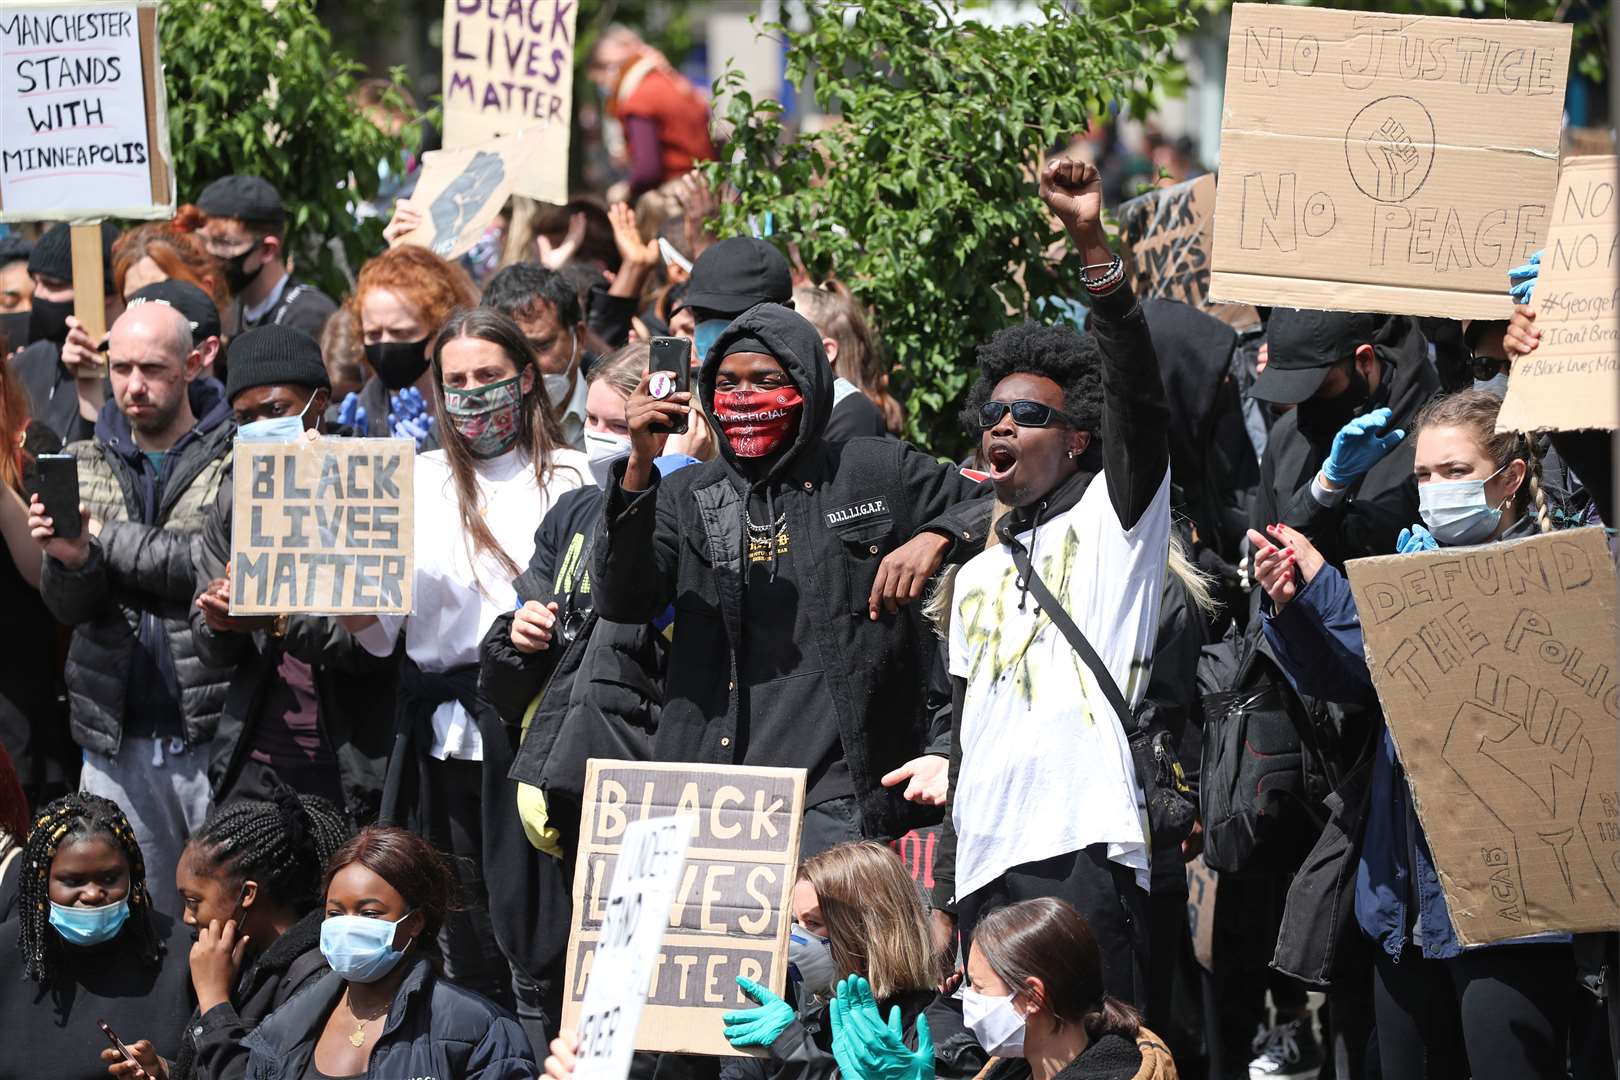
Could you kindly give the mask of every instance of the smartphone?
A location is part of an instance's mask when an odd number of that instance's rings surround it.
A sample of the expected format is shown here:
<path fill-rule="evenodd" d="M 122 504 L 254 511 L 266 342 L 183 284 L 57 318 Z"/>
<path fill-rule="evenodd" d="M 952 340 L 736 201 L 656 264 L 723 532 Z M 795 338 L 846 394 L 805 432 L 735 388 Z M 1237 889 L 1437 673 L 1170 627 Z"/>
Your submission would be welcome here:
<path fill-rule="evenodd" d="M 674 392 L 691 392 L 691 360 L 692 344 L 689 339 L 678 337 L 653 337 L 650 343 L 649 372 L 668 372 L 674 379 Z M 688 418 L 684 415 L 671 426 L 657 430 L 675 434 L 685 434 L 688 429 Z"/>
<path fill-rule="evenodd" d="M 97 1024 L 116 1050 L 130 1063 L 139 1067 L 139 1063 L 130 1049 L 119 1038 L 110 1026 L 103 1020 L 98 1019 Z"/>
<path fill-rule="evenodd" d="M 35 490 L 44 505 L 46 514 L 53 519 L 56 536 L 65 539 L 77 539 L 81 534 L 80 502 L 76 458 L 69 454 L 43 454 L 36 457 L 38 478 Z"/>

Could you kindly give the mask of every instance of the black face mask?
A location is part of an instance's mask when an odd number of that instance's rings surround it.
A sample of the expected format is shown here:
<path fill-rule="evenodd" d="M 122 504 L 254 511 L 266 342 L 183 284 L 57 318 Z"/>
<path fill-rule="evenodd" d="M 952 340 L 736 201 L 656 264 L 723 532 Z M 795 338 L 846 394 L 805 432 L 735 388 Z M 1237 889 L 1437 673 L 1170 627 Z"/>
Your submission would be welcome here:
<path fill-rule="evenodd" d="M 246 269 L 246 260 L 259 250 L 260 244 L 255 244 L 246 251 L 223 260 L 225 277 L 228 288 L 233 296 L 242 293 L 262 272 L 266 263 L 262 263 L 250 273 Z"/>
<path fill-rule="evenodd" d="M 0 313 L 0 352 L 9 353 L 28 344 L 30 340 L 29 333 L 31 318 L 31 311 L 12 312 Z"/>
<path fill-rule="evenodd" d="M 1299 431 L 1312 443 L 1330 442 L 1342 427 L 1365 411 L 1371 396 L 1369 384 L 1358 368 L 1352 367 L 1350 374 L 1350 383 L 1342 393 L 1335 397 L 1326 399 L 1310 399 L 1297 406 Z"/>
<path fill-rule="evenodd" d="M 28 343 L 41 340 L 51 341 L 59 347 L 64 343 L 68 332 L 66 320 L 74 311 L 73 301 L 60 301 L 44 300 L 36 295 L 32 300 L 32 306 L 29 312 L 27 338 Z"/>
<path fill-rule="evenodd" d="M 413 385 L 428 368 L 427 337 L 416 341 L 406 342 L 379 342 L 367 344 L 364 351 L 367 359 L 381 381 L 391 391 L 397 391 Z"/>

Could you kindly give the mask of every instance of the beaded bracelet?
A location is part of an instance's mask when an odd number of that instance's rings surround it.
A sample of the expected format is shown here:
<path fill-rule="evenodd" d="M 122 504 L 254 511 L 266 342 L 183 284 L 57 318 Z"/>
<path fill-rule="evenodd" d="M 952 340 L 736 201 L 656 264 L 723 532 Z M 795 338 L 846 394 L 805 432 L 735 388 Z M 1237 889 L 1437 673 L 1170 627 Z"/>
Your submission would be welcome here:
<path fill-rule="evenodd" d="M 1124 266 L 1121 258 L 1116 254 L 1108 265 L 1104 274 L 1096 278 L 1088 277 L 1087 272 L 1102 264 L 1089 265 L 1082 268 L 1081 283 L 1090 293 L 1103 294 L 1110 292 L 1124 281 Z"/>

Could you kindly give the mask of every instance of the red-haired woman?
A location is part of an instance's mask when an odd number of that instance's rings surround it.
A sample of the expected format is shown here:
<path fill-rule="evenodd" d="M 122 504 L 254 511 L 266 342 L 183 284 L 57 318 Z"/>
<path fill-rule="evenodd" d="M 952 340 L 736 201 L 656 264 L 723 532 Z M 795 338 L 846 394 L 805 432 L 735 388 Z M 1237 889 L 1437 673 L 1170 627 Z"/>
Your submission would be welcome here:
<path fill-rule="evenodd" d="M 115 289 L 126 301 L 142 288 L 166 280 L 180 280 L 196 286 L 209 296 L 222 316 L 230 309 L 231 297 L 226 281 L 223 261 L 207 252 L 194 234 L 170 222 L 154 222 L 139 226 L 123 234 L 113 246 L 113 278 Z"/>
<path fill-rule="evenodd" d="M 46 767 L 55 758 L 71 770 L 76 756 L 66 734 L 65 716 L 58 704 L 60 673 L 56 652 L 56 625 L 37 592 L 43 557 L 30 535 L 24 491 L 30 487 L 37 455 L 61 452 L 61 441 L 43 424 L 30 420 L 27 394 L 10 365 L 0 364 L 0 529 L 9 558 L 0 558 L 0 640 L 7 644 L 0 652 L 0 744 L 9 752 L 24 783 L 38 800 L 46 783 L 75 786 L 76 777 Z"/>
<path fill-rule="evenodd" d="M 339 402 L 334 419 L 363 435 L 413 437 L 423 452 L 441 446 L 436 424 L 428 347 L 454 310 L 478 304 L 477 290 L 464 270 L 421 247 L 406 245 L 384 252 L 365 263 L 345 307 L 360 326 L 367 364 L 373 373 L 359 393 Z"/>

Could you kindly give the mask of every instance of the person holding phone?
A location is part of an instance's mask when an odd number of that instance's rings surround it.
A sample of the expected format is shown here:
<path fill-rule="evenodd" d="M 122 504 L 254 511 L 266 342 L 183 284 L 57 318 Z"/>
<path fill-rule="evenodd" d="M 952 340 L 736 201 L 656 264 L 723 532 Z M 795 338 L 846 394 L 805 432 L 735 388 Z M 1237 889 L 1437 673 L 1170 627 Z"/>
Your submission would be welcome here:
<path fill-rule="evenodd" d="M 332 970 L 276 1010 L 242 1040 L 248 1055 L 247 1074 L 259 1080 L 303 1080 L 310 1077 L 432 1077 L 436 1080 L 531 1080 L 539 1071 L 528 1040 L 514 1018 L 484 998 L 441 977 L 422 942 L 432 940 L 456 898 L 457 882 L 444 858 L 424 838 L 404 829 L 374 827 L 364 830 L 337 851 L 325 874 L 320 948 Z"/>
<path fill-rule="evenodd" d="M 99 1026 L 104 1023 L 124 1042 L 139 1035 L 155 1054 L 174 1054 L 190 1010 L 185 931 L 179 921 L 153 910 L 141 848 L 125 813 L 109 799 L 77 792 L 50 803 L 33 818 L 21 859 L 17 915 L 0 934 L 0 1010 L 6 1033 L 5 1074 L 18 1080 L 105 1080 L 108 1068 L 100 1053 L 109 1040 Z"/>

